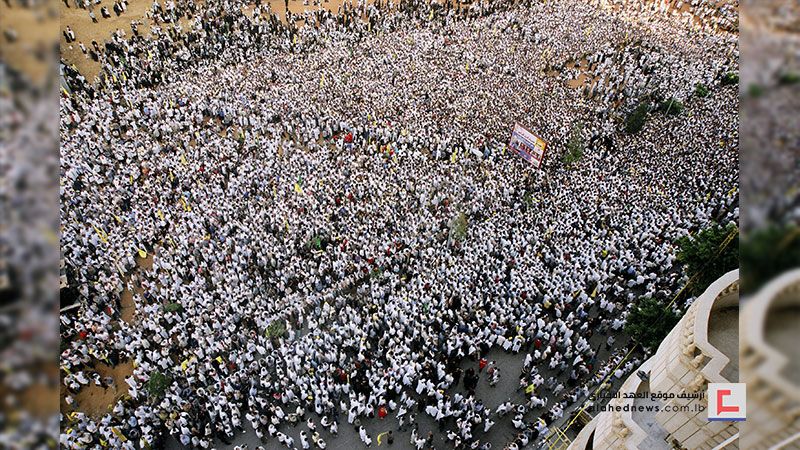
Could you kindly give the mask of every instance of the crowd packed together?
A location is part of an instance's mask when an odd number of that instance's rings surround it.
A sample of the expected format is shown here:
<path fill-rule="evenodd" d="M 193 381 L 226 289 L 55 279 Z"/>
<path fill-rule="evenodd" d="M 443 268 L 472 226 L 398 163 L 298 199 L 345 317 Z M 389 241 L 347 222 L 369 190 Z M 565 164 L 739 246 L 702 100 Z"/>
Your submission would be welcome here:
<path fill-rule="evenodd" d="M 708 13 L 711 2 L 695 0 L 689 13 L 606 1 L 518 1 L 345 3 L 334 13 L 322 8 L 281 19 L 266 3 L 229 0 L 186 1 L 152 6 L 150 32 L 120 30 L 93 50 L 104 69 L 92 83 L 67 64 L 61 66 L 66 88 L 61 103 L 61 182 L 62 251 L 69 280 L 81 304 L 77 314 L 63 314 L 61 366 L 67 404 L 76 408 L 63 414 L 60 441 L 64 448 L 211 448 L 240 443 L 242 431 L 254 432 L 264 448 L 335 448 L 340 428 L 354 429 L 365 446 L 376 445 L 368 424 L 384 419 L 403 448 L 530 449 L 597 388 L 636 369 L 623 332 L 630 305 L 641 296 L 670 300 L 687 281 L 675 261 L 675 240 L 710 224 L 738 220 L 738 90 L 720 81 L 737 67 L 736 36 L 725 31 L 726 9 Z M 89 383 L 120 390 L 93 369 L 99 361 L 110 365 L 133 362 L 133 373 L 124 380 L 128 395 L 97 416 L 81 412 L 77 398 Z M 523 124 L 549 143 L 543 166 L 534 168 L 505 147 L 515 122 Z M 625 133 L 622 119 L 642 98 L 672 98 L 686 106 L 680 115 L 652 112 L 640 133 Z M 502 381 L 520 387 L 511 399 L 494 405 L 475 394 L 481 384 L 495 387 Z M 131 291 L 137 308 L 133 320 L 121 320 L 121 297 Z M 510 372 L 491 355 L 518 355 L 523 370 Z M 582 143 L 582 157 L 567 164 L 562 159 L 569 141 Z M 506 442 L 494 438 L 491 428 L 503 420 L 515 431 Z M 584 88 L 570 87 L 582 69 Z M 69 30 L 70 40 L 82 41 L 81 30 Z M 697 85 L 707 86 L 710 95 L 696 96 Z"/>

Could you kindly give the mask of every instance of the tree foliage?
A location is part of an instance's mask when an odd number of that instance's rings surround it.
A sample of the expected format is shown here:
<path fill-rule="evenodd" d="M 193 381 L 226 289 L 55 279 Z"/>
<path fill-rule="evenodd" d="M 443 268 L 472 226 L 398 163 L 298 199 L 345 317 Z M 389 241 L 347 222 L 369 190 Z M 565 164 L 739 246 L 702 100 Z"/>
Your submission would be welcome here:
<path fill-rule="evenodd" d="M 266 330 L 266 335 L 268 338 L 275 339 L 283 337 L 287 332 L 285 320 L 277 319 L 271 322 L 268 326 Z"/>
<path fill-rule="evenodd" d="M 582 135 L 583 127 L 583 123 L 578 120 L 573 127 L 571 135 L 567 144 L 567 151 L 563 157 L 563 161 L 566 165 L 570 165 L 579 160 L 583 155 L 585 146 Z"/>
<path fill-rule="evenodd" d="M 180 303 L 174 302 L 173 303 L 169 303 L 165 305 L 164 306 L 164 311 L 167 312 L 179 312 L 183 311 L 183 307 Z"/>
<path fill-rule="evenodd" d="M 739 242 L 738 229 L 734 223 L 725 227 L 715 224 L 694 235 L 681 238 L 677 243 L 678 248 L 677 259 L 683 264 L 685 272 L 693 281 L 689 288 L 692 295 L 701 295 L 708 286 L 730 270 L 734 270 L 739 266 L 738 253 Z"/>
<path fill-rule="evenodd" d="M 771 225 L 745 235 L 741 244 L 740 255 L 742 290 L 749 293 L 758 289 L 765 283 L 786 271 L 800 266 L 800 228 L 792 224 L 787 225 Z"/>
<path fill-rule="evenodd" d="M 778 78 L 779 84 L 784 85 L 792 85 L 800 83 L 800 74 L 793 72 L 789 71 L 785 71 L 780 74 Z"/>
<path fill-rule="evenodd" d="M 748 90 L 747 91 L 749 96 L 752 97 L 757 98 L 763 96 L 765 92 L 765 89 L 763 85 L 753 83 L 748 86 Z"/>
<path fill-rule="evenodd" d="M 655 299 L 649 298 L 641 298 L 636 305 L 631 311 L 626 321 L 625 330 L 628 335 L 636 342 L 647 348 L 655 350 L 675 325 L 680 318 L 676 313 L 665 304 Z"/>
<path fill-rule="evenodd" d="M 150 377 L 145 387 L 151 398 L 157 402 L 163 398 L 167 390 L 173 381 L 169 376 L 157 371 L 150 373 Z"/>
<path fill-rule="evenodd" d="M 703 98 L 707 97 L 709 95 L 710 91 L 708 87 L 705 84 L 701 83 L 697 83 L 695 87 L 695 93 L 698 97 Z"/>
<path fill-rule="evenodd" d="M 450 222 L 450 227 L 449 235 L 450 233 L 450 238 L 456 241 L 461 241 L 466 237 L 468 226 L 468 220 L 466 216 L 463 212 L 459 212 Z"/>
<path fill-rule="evenodd" d="M 651 106 L 648 102 L 644 101 L 639 103 L 635 109 L 628 115 L 625 121 L 625 131 L 630 134 L 636 134 L 643 128 L 646 122 L 648 113 L 649 113 Z"/>
<path fill-rule="evenodd" d="M 666 114 L 671 115 L 678 115 L 682 113 L 685 108 L 684 104 L 678 100 L 672 97 L 659 103 L 657 110 Z"/>
<path fill-rule="evenodd" d="M 739 76 L 737 73 L 733 72 L 729 72 L 725 74 L 724 74 L 721 81 L 722 85 L 726 86 L 739 84 Z"/>

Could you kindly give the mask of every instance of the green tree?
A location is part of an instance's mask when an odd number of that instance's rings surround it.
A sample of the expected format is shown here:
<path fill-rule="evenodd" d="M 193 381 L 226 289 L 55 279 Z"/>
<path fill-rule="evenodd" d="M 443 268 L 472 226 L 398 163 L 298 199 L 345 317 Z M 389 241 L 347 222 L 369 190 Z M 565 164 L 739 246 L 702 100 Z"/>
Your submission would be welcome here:
<path fill-rule="evenodd" d="M 684 104 L 678 100 L 673 97 L 665 100 L 660 103 L 657 109 L 660 112 L 670 115 L 678 115 L 682 113 L 685 108 Z"/>
<path fill-rule="evenodd" d="M 286 326 L 285 321 L 278 319 L 272 321 L 268 326 L 266 330 L 266 337 L 272 339 L 276 339 L 282 337 L 286 334 Z"/>
<path fill-rule="evenodd" d="M 641 298 L 632 310 L 626 320 L 625 331 L 634 341 L 647 348 L 655 350 L 675 325 L 680 318 L 673 310 L 663 303 L 655 299 L 649 298 Z"/>
<path fill-rule="evenodd" d="M 181 304 L 176 302 L 172 302 L 174 303 L 169 303 L 165 305 L 164 306 L 164 311 L 167 312 L 179 312 L 183 311 L 183 308 Z"/>
<path fill-rule="evenodd" d="M 705 84 L 701 83 L 697 83 L 695 87 L 695 93 L 698 97 L 703 98 L 707 97 L 710 93 L 709 89 Z"/>
<path fill-rule="evenodd" d="M 152 399 L 157 402 L 161 401 L 172 382 L 172 380 L 169 376 L 157 371 L 153 371 L 150 375 L 149 379 L 145 386 L 147 392 Z"/>
<path fill-rule="evenodd" d="M 733 85 L 737 85 L 739 82 L 739 76 L 737 73 L 733 72 L 729 72 L 725 74 L 724 74 L 721 81 L 722 85 L 726 86 Z"/>
<path fill-rule="evenodd" d="M 800 228 L 794 224 L 782 225 L 773 224 L 744 235 L 740 250 L 740 257 L 742 288 L 743 292 L 750 293 L 758 289 L 768 281 L 786 271 L 800 266 Z"/>
<path fill-rule="evenodd" d="M 748 87 L 748 92 L 749 96 L 756 98 L 763 96 L 765 92 L 765 88 L 762 86 L 758 84 L 750 84 Z"/>
<path fill-rule="evenodd" d="M 789 71 L 785 71 L 780 74 L 778 81 L 781 85 L 792 85 L 796 84 L 800 82 L 800 74 L 793 72 Z"/>
<path fill-rule="evenodd" d="M 694 295 L 701 295 L 708 286 L 730 270 L 734 270 L 739 266 L 738 253 L 739 242 L 738 227 L 733 223 L 725 227 L 715 224 L 692 236 L 684 237 L 678 240 L 677 245 L 679 249 L 677 253 L 677 260 L 683 264 L 685 273 L 693 280 L 689 290 Z"/>
<path fill-rule="evenodd" d="M 625 129 L 628 134 L 637 134 L 644 126 L 647 119 L 647 115 L 652 107 L 648 102 L 644 101 L 639 103 L 635 109 L 628 115 L 625 121 Z"/>
<path fill-rule="evenodd" d="M 574 124 L 572 132 L 567 144 L 567 151 L 563 157 L 563 162 L 568 166 L 579 160 L 583 155 L 584 149 L 585 147 L 582 135 L 583 128 L 583 124 L 580 120 Z"/>
<path fill-rule="evenodd" d="M 468 227 L 468 220 L 466 216 L 463 212 L 459 212 L 451 221 L 449 225 L 450 230 L 449 231 L 450 238 L 454 240 L 459 241 L 463 240 L 466 236 Z"/>

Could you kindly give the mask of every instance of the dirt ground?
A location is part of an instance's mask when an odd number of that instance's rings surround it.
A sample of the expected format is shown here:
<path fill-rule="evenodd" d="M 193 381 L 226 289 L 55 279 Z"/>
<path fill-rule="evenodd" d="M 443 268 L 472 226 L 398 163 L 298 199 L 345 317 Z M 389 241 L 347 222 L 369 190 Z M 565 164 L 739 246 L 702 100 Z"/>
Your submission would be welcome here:
<path fill-rule="evenodd" d="M 126 288 L 121 295 L 121 309 L 120 313 L 121 319 L 127 323 L 132 323 L 136 309 L 136 305 L 134 300 L 132 291 Z"/>
<path fill-rule="evenodd" d="M 127 12 L 117 17 L 113 12 L 113 0 L 102 0 L 94 9 L 98 23 L 93 23 L 87 10 L 75 7 L 73 1 L 69 0 L 70 7 L 59 1 L 61 25 L 62 31 L 69 25 L 76 36 L 76 41 L 68 45 L 63 35 L 59 36 L 61 44 L 61 53 L 66 62 L 75 66 L 81 74 L 89 80 L 94 80 L 100 69 L 100 65 L 84 55 L 81 51 L 78 42 L 83 42 L 88 49 L 94 39 L 101 47 L 104 41 L 110 39 L 111 35 L 118 29 L 130 35 L 131 31 L 130 24 L 134 20 L 140 22 L 139 32 L 145 36 L 149 35 L 152 22 L 145 15 L 150 9 L 153 2 L 146 0 L 129 0 Z M 295 13 L 318 8 L 312 4 L 304 6 L 302 0 L 289 0 L 289 10 Z M 285 20 L 286 7 L 283 0 L 269 0 L 272 10 L 277 13 Z M 335 12 L 341 4 L 343 0 L 327 0 L 321 6 Z M 112 13 L 112 17 L 106 19 L 102 17 L 99 11 L 102 6 L 107 6 Z M 248 15 L 252 17 L 252 6 L 244 9 Z M 189 25 L 185 19 L 181 22 L 184 29 Z M 172 25 L 166 24 L 161 24 L 162 29 Z M 164 1 L 158 0 L 162 5 Z"/>
<path fill-rule="evenodd" d="M 73 406 L 68 405 L 64 399 L 66 391 L 62 390 L 61 405 L 61 413 L 68 414 L 74 411 L 78 411 L 97 418 L 109 411 L 116 403 L 120 399 L 129 394 L 129 387 L 124 379 L 132 374 L 134 369 L 132 361 L 128 361 L 112 367 L 99 362 L 94 365 L 93 370 L 99 373 L 101 378 L 112 377 L 114 382 L 109 388 L 104 388 L 96 385 L 92 382 L 82 388 L 74 397 Z"/>
<path fill-rule="evenodd" d="M 58 367 L 49 363 L 39 366 L 26 369 L 29 373 L 37 375 L 35 381 L 28 387 L 20 391 L 13 391 L 6 385 L 0 383 L 0 411 L 10 417 L 22 408 L 34 417 L 41 419 L 46 419 L 52 416 L 58 407 Z"/>
<path fill-rule="evenodd" d="M 48 70 L 54 70 L 53 60 L 54 50 L 59 41 L 58 35 L 59 25 L 58 11 L 54 3 L 34 9 L 23 8 L 12 2 L 10 6 L 4 2 L 0 2 L 0 59 L 29 77 L 33 81 L 38 84 L 45 80 Z M 16 35 L 16 39 L 9 39 L 8 33 Z"/>
<path fill-rule="evenodd" d="M 74 397 L 75 402 L 71 406 L 66 403 L 65 396 L 69 393 L 64 389 L 63 382 L 61 388 L 61 410 L 66 413 L 74 411 L 78 411 L 96 417 L 105 413 L 116 404 L 118 400 L 129 394 L 129 387 L 124 379 L 132 374 L 134 369 L 132 361 L 121 363 L 113 367 L 98 361 L 89 372 L 94 371 L 100 374 L 101 379 L 110 376 L 114 381 L 110 387 L 106 388 L 96 385 L 92 382 L 82 388 Z M 144 290 L 139 286 L 129 286 L 123 292 L 121 296 L 121 309 L 120 314 L 121 320 L 127 323 L 131 323 L 135 320 L 136 304 L 133 296 L 134 292 L 141 294 Z M 152 270 L 154 254 L 150 252 L 145 259 L 136 255 L 137 268 L 141 270 Z M 130 283 L 128 278 L 125 283 Z"/>

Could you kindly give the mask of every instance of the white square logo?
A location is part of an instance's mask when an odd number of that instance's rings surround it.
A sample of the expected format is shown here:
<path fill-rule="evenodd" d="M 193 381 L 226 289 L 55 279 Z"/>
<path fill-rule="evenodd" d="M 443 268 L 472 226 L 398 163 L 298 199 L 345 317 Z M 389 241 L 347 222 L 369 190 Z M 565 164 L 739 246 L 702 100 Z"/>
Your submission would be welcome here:
<path fill-rule="evenodd" d="M 746 418 L 746 383 L 709 383 L 708 388 L 708 421 L 744 421 Z"/>

